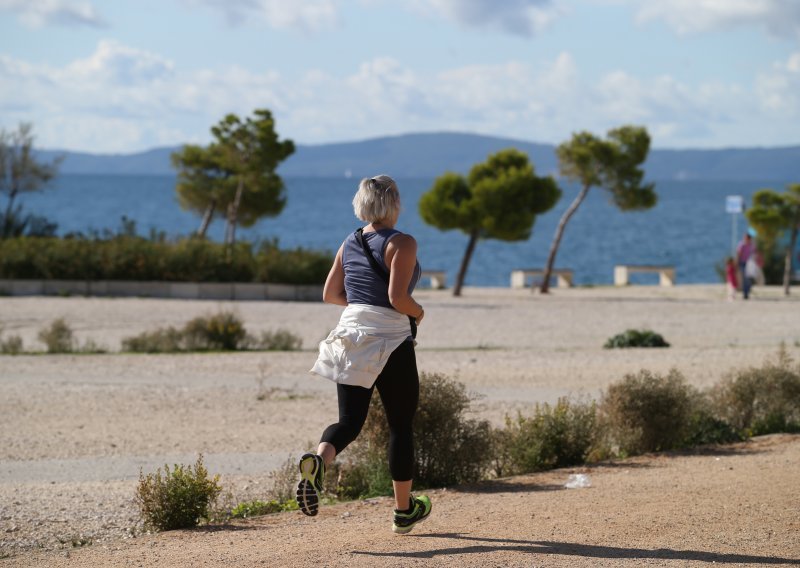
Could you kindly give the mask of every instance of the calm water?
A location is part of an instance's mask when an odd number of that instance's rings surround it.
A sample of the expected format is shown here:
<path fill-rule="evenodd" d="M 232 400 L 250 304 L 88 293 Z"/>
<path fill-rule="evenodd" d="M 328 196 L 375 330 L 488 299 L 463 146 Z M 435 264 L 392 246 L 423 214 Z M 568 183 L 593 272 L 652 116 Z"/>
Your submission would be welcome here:
<path fill-rule="evenodd" d="M 783 184 L 768 183 L 667 181 L 658 183 L 659 205 L 647 212 L 622 213 L 609 203 L 603 191 L 595 187 L 567 226 L 555 266 L 574 269 L 576 284 L 611 284 L 614 264 L 675 264 L 678 283 L 702 283 L 718 281 L 713 265 L 731 250 L 732 216 L 724 211 L 726 195 L 743 195 L 747 204 L 753 192 L 761 187 L 783 188 Z M 122 215 L 135 220 L 141 235 L 155 229 L 172 236 L 192 233 L 199 224 L 199 217 L 180 209 L 175 198 L 175 179 L 170 176 L 117 176 L 61 175 L 49 191 L 23 197 L 26 212 L 35 212 L 58 222 L 60 233 L 119 227 Z M 244 239 L 278 238 L 282 246 L 336 250 L 346 234 L 359 225 L 350 205 L 358 180 L 338 179 L 292 179 L 286 179 L 288 203 L 279 217 L 262 220 L 253 228 L 239 230 L 238 235 Z M 567 187 L 555 209 L 538 218 L 529 241 L 512 243 L 489 240 L 478 243 L 466 280 L 468 286 L 508 286 L 511 269 L 543 267 L 558 220 L 576 194 L 576 187 Z M 431 185 L 431 179 L 398 179 L 405 210 L 397 227 L 416 236 L 422 267 L 446 270 L 452 284 L 467 242 L 466 236 L 457 231 L 442 232 L 424 224 L 416 212 L 418 199 Z M 209 232 L 212 238 L 221 240 L 225 222 L 215 219 Z M 657 283 L 657 275 L 641 275 L 635 282 Z M 744 219 L 740 214 L 736 222 L 740 233 L 744 226 Z"/>

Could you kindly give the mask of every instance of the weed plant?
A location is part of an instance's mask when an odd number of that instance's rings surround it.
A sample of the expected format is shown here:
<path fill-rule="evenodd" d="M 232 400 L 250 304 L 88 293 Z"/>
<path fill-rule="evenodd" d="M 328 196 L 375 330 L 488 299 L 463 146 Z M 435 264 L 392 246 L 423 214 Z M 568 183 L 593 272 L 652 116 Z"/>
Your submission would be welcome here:
<path fill-rule="evenodd" d="M 136 500 L 146 527 L 156 530 L 162 531 L 195 527 L 204 519 L 208 519 L 211 508 L 221 491 L 218 475 L 210 479 L 201 454 L 193 467 L 176 464 L 171 471 L 168 465 L 152 474 L 144 475 L 141 471 L 136 493 Z"/>
<path fill-rule="evenodd" d="M 618 348 L 658 347 L 669 347 L 669 343 L 667 343 L 661 335 L 650 330 L 643 330 L 629 329 L 608 339 L 604 345 L 605 349 Z"/>
<path fill-rule="evenodd" d="M 265 332 L 257 339 L 247 333 L 242 320 L 234 313 L 227 310 L 218 313 L 194 318 L 180 329 L 170 326 L 123 339 L 122 344 L 122 351 L 146 353 L 169 353 L 187 351 L 275 350 L 296 350 L 302 347 L 302 339 L 288 331 L 280 329 L 273 332 Z"/>
<path fill-rule="evenodd" d="M 58 318 L 51 323 L 49 327 L 42 328 L 38 334 L 38 339 L 45 344 L 48 353 L 70 353 L 74 351 L 76 345 L 72 330 L 64 318 Z"/>
<path fill-rule="evenodd" d="M 732 372 L 711 390 L 712 405 L 716 414 L 733 427 L 748 436 L 752 436 L 778 432 L 800 432 L 800 364 L 794 363 L 783 345 L 774 360 L 768 360 L 760 367 L 753 367 Z"/>
<path fill-rule="evenodd" d="M 4 329 L 2 325 L 0 325 L 0 354 L 13 355 L 19 354 L 23 352 L 23 339 L 18 335 L 12 335 L 7 337 L 3 337 Z"/>
<path fill-rule="evenodd" d="M 572 401 L 561 397 L 555 405 L 543 404 L 536 404 L 532 417 L 525 417 L 520 413 L 515 420 L 506 417 L 506 426 L 502 434 L 495 434 L 495 471 L 498 476 L 526 473 L 554 468 L 565 467 L 584 463 L 595 442 L 596 430 L 596 406 L 594 402 L 587 403 Z"/>
<path fill-rule="evenodd" d="M 687 384 L 681 373 L 673 369 L 665 377 L 643 369 L 637 374 L 627 374 L 621 382 L 609 385 L 599 407 L 600 421 L 610 447 L 617 447 L 620 455 L 630 455 L 681 447 L 689 432 L 689 420 L 692 414 L 695 390 Z"/>

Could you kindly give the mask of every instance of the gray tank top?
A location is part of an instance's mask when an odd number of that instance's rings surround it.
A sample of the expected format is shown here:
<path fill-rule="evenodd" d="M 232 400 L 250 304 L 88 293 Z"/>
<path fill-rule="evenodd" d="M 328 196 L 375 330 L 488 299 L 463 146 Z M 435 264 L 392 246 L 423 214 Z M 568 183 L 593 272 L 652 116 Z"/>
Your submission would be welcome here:
<path fill-rule="evenodd" d="M 393 308 L 388 298 L 388 288 L 381 276 L 376 273 L 365 256 L 362 248 L 355 237 L 355 233 L 350 233 L 343 243 L 342 263 L 344 270 L 344 284 L 348 304 L 364 304 L 389 308 Z M 363 233 L 363 237 L 379 266 L 384 267 L 389 272 L 384 260 L 385 249 L 390 238 L 401 232 L 394 229 L 383 229 L 376 232 Z M 408 289 L 408 294 L 412 293 L 420 277 L 420 266 L 417 261 Z"/>

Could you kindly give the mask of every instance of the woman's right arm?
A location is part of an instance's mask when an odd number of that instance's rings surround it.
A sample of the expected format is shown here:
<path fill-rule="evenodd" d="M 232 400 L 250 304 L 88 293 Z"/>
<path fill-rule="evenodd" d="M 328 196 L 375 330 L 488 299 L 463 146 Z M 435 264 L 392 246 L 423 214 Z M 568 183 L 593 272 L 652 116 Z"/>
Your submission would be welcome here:
<path fill-rule="evenodd" d="M 344 271 L 342 262 L 343 244 L 338 251 L 335 258 L 326 280 L 323 291 L 323 301 L 327 303 L 345 306 L 348 306 L 344 284 Z"/>

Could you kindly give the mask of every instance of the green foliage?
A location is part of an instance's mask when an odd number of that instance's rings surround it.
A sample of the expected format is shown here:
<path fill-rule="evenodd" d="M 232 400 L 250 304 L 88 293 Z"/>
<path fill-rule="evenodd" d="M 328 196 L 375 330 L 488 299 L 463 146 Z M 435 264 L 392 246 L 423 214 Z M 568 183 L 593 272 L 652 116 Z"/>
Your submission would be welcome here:
<path fill-rule="evenodd" d="M 304 249 L 300 247 L 292 250 L 281 250 L 276 240 L 263 243 L 259 249 L 256 258 L 257 270 L 255 278 L 259 281 L 274 283 L 299 284 L 316 284 L 324 282 L 333 261 L 332 255 L 328 252 L 323 252 Z"/>
<path fill-rule="evenodd" d="M 168 242 L 127 235 L 119 235 L 108 239 L 74 238 L 20 238 L 0 240 L 0 278 L 11 279 L 116 280 L 194 282 L 265 282 L 295 284 L 320 284 L 324 282 L 333 259 L 330 253 L 301 249 L 279 250 L 276 242 L 261 246 L 255 254 L 252 245 L 241 242 L 227 249 L 224 245 L 194 238 Z"/>
<path fill-rule="evenodd" d="M 766 283 L 771 284 L 784 283 L 787 295 L 792 267 L 792 256 L 800 228 L 800 184 L 789 184 L 783 194 L 771 189 L 762 189 L 753 194 L 752 205 L 745 213 L 749 223 L 758 231 L 758 246 L 764 260 L 763 270 Z M 779 252 L 779 240 L 788 233 L 789 237 L 782 252 Z"/>
<path fill-rule="evenodd" d="M 214 314 L 193 318 L 180 329 L 170 326 L 123 339 L 122 344 L 122 351 L 146 353 L 167 353 L 187 351 L 265 350 L 283 351 L 298 350 L 302 347 L 302 339 L 284 329 L 262 332 L 261 337 L 257 339 L 248 334 L 240 317 L 231 311 L 220 311 Z"/>
<path fill-rule="evenodd" d="M 250 349 L 270 351 L 296 351 L 302 349 L 302 338 L 284 329 L 280 329 L 273 331 L 263 331 L 258 339 L 250 338 Z"/>
<path fill-rule="evenodd" d="M 254 500 L 240 503 L 231 510 L 231 518 L 245 518 L 259 516 L 287 511 L 297 510 L 298 506 L 295 500 L 287 501 L 279 501 L 274 499 L 268 501 Z"/>
<path fill-rule="evenodd" d="M 617 446 L 622 455 L 631 455 L 680 447 L 687 438 L 689 421 L 693 411 L 693 401 L 696 393 L 677 370 L 673 370 L 665 377 L 643 370 L 636 374 L 627 374 L 622 381 L 609 386 L 599 407 L 600 421 L 610 446 Z"/>
<path fill-rule="evenodd" d="M 58 318 L 51 323 L 49 327 L 42 328 L 38 334 L 38 339 L 46 346 L 48 353 L 70 353 L 74 351 L 76 344 L 71 327 L 66 322 L 63 318 Z"/>
<path fill-rule="evenodd" d="M 716 414 L 736 429 L 750 435 L 758 435 L 776 432 L 800 432 L 800 364 L 795 364 L 783 347 L 774 361 L 767 361 L 760 367 L 754 367 L 733 372 L 712 389 L 711 396 Z"/>
<path fill-rule="evenodd" d="M 495 435 L 495 454 L 500 457 L 501 468 L 496 466 L 497 476 L 526 473 L 584 463 L 595 441 L 596 429 L 596 411 L 594 403 L 571 402 L 565 398 L 560 398 L 554 406 L 548 404 L 536 405 L 532 416 L 526 417 L 519 413 L 515 421 L 506 416 L 506 427 L 501 435 Z"/>
<path fill-rule="evenodd" d="M 475 164 L 466 179 L 458 174 L 448 172 L 437 178 L 432 188 L 421 197 L 418 205 L 420 215 L 425 222 L 442 230 L 459 229 L 470 237 L 454 289 L 454 294 L 459 295 L 475 242 L 479 238 L 489 238 L 507 241 L 517 241 L 529 238 L 536 216 L 551 209 L 561 196 L 561 191 L 552 177 L 537 177 L 525 153 L 515 149 L 506 149 L 489 156 L 486 162 Z"/>
<path fill-rule="evenodd" d="M 196 527 L 202 519 L 208 518 L 210 508 L 221 492 L 218 475 L 210 479 L 200 454 L 194 467 L 175 464 L 172 470 L 166 465 L 155 472 L 145 476 L 141 471 L 136 493 L 136 499 L 143 519 L 148 527 L 161 531 Z"/>
<path fill-rule="evenodd" d="M 251 227 L 259 218 L 280 214 L 286 202 L 284 185 L 281 179 L 275 172 L 277 166 L 294 152 L 294 143 L 290 140 L 279 141 L 272 115 L 267 109 L 256 109 L 253 117 L 248 117 L 243 121 L 233 114 L 229 114 L 211 129 L 215 142 L 204 148 L 193 144 L 172 155 L 173 166 L 178 170 L 177 191 L 181 207 L 211 216 L 227 216 L 230 229 L 238 223 Z"/>
<path fill-rule="evenodd" d="M 644 127 L 625 126 L 608 131 L 606 141 L 588 132 L 574 133 L 571 140 L 560 145 L 557 150 L 561 174 L 569 180 L 577 182 L 586 187 L 599 186 L 609 191 L 613 203 L 623 211 L 647 209 L 652 208 L 657 202 L 657 196 L 654 190 L 654 184 L 642 184 L 644 173 L 640 166 L 644 163 L 649 153 L 650 139 L 648 132 Z"/>
<path fill-rule="evenodd" d="M 42 190 L 55 176 L 62 157 L 48 164 L 36 160 L 33 146 L 34 138 L 31 123 L 20 123 L 16 131 L 8 132 L 4 129 L 0 129 L 0 194 L 4 194 L 8 197 L 4 213 L 0 213 L 0 239 L 21 235 L 28 229 L 28 234 L 45 234 L 53 231 L 55 227 L 44 218 L 30 215 L 24 218 L 21 214 L 21 208 L 14 208 L 14 201 L 20 194 Z"/>
<path fill-rule="evenodd" d="M 669 343 L 666 342 L 661 335 L 650 330 L 643 330 L 629 329 L 608 339 L 603 347 L 607 349 L 614 348 L 660 347 L 669 347 Z"/>
<path fill-rule="evenodd" d="M 5 338 L 0 337 L 0 354 L 16 355 L 23 352 L 23 341 L 21 337 L 17 335 L 13 335 Z"/>
<path fill-rule="evenodd" d="M 171 326 L 149 332 L 144 332 L 136 336 L 129 337 L 122 340 L 122 351 L 142 353 L 168 353 L 181 351 L 185 350 L 183 343 L 183 332 Z"/>
<path fill-rule="evenodd" d="M 187 349 L 192 351 L 207 350 L 237 350 L 247 334 L 242 321 L 234 312 L 222 311 L 209 316 L 199 316 L 189 321 L 182 330 Z"/>

